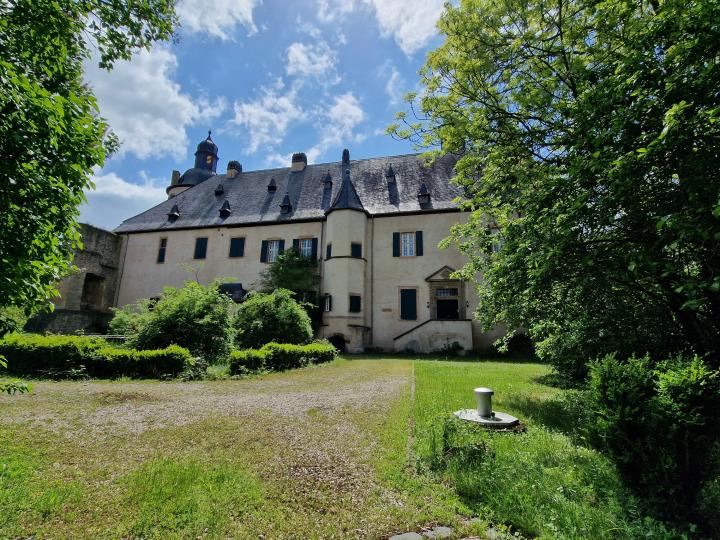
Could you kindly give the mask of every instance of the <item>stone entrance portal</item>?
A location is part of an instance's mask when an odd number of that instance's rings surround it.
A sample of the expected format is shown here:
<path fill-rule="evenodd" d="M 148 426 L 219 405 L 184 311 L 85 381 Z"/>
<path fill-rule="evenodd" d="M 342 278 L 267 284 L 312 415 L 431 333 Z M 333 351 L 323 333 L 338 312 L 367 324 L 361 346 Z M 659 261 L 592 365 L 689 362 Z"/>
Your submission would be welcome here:
<path fill-rule="evenodd" d="M 430 311 L 430 318 L 438 320 L 461 320 L 466 318 L 465 309 L 466 305 L 465 298 L 465 285 L 463 281 L 458 279 L 453 279 L 451 276 L 454 270 L 447 266 L 445 266 L 426 279 L 429 285 Z"/>

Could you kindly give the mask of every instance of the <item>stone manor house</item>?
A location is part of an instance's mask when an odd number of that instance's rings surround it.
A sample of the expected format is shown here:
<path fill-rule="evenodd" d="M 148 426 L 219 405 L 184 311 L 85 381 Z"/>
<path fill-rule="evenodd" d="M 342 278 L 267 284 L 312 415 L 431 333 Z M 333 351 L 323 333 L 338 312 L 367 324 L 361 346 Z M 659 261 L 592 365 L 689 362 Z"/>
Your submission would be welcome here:
<path fill-rule="evenodd" d="M 183 173 L 173 171 L 168 200 L 123 222 L 111 235 L 117 241 L 104 257 L 112 262 L 104 284 L 95 273 L 85 273 L 83 292 L 87 308 L 105 312 L 110 305 L 120 306 L 160 295 L 163 286 L 179 286 L 196 276 L 204 284 L 216 278 L 230 278 L 238 291 L 255 289 L 261 272 L 290 246 L 319 261 L 320 297 L 323 319 L 319 334 L 351 353 L 371 349 L 429 352 L 459 343 L 466 350 L 482 350 L 500 336 L 501 329 L 485 335 L 472 315 L 478 301 L 472 284 L 451 277 L 451 273 L 466 262 L 456 248 L 440 249 L 438 245 L 452 225 L 467 218 L 454 202 L 462 190 L 450 183 L 456 158 L 445 155 L 428 168 L 418 154 L 353 160 L 345 149 L 339 162 L 308 165 L 305 153 L 294 154 L 289 167 L 245 172 L 237 161 L 228 162 L 226 174 L 217 174 L 218 148 L 209 136 L 197 146 L 194 166 Z M 71 279 L 82 280 L 83 270 Z"/>

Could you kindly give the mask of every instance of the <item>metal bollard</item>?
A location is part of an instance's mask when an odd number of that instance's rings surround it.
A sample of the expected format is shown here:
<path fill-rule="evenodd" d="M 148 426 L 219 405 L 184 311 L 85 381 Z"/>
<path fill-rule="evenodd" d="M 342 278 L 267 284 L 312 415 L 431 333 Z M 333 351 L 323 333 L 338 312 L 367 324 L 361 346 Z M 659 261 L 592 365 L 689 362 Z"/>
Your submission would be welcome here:
<path fill-rule="evenodd" d="M 495 393 L 489 388 L 482 387 L 478 388 L 475 388 L 474 391 L 477 403 L 477 410 L 480 417 L 489 418 L 493 416 L 492 411 L 492 395 Z"/>

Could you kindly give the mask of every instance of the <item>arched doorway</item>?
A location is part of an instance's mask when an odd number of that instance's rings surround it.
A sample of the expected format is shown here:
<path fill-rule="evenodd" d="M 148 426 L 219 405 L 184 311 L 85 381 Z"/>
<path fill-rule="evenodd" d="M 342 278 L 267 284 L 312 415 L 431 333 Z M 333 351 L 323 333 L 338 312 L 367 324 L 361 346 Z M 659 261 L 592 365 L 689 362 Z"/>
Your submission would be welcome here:
<path fill-rule="evenodd" d="M 346 344 L 344 336 L 338 334 L 331 336 L 328 340 L 339 352 L 344 353 L 346 350 Z"/>

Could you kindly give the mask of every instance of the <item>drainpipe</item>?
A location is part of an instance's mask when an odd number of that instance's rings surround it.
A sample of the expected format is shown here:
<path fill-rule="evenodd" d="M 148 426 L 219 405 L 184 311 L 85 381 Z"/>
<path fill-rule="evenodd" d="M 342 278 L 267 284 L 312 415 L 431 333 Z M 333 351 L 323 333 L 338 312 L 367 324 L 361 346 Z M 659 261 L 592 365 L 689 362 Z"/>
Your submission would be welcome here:
<path fill-rule="evenodd" d="M 118 307 L 118 302 L 121 288 L 122 284 L 122 278 L 124 273 L 124 269 L 126 257 L 129 241 L 129 233 L 125 233 L 124 237 L 122 253 L 122 259 L 120 265 L 117 281 L 115 293 L 113 301 L 113 307 Z"/>

